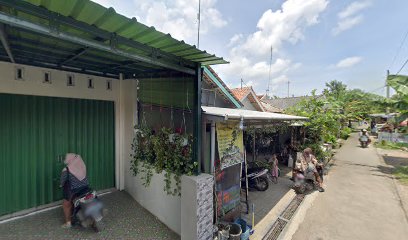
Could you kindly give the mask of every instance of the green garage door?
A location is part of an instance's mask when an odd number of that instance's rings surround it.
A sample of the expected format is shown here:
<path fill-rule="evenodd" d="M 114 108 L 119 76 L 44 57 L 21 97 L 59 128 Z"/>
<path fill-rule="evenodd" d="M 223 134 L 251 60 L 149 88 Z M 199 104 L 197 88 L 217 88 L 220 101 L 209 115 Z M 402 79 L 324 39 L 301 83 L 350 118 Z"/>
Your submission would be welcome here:
<path fill-rule="evenodd" d="M 107 101 L 89 100 L 19 95 L 0 94 L 0 216 L 6 214 L 52 202 L 63 198 L 59 184 L 59 178 L 63 165 L 63 160 L 65 153 L 72 152 L 80 154 L 86 163 L 88 176 L 92 188 L 99 190 L 114 187 L 115 183 L 114 138 L 114 103 Z"/>

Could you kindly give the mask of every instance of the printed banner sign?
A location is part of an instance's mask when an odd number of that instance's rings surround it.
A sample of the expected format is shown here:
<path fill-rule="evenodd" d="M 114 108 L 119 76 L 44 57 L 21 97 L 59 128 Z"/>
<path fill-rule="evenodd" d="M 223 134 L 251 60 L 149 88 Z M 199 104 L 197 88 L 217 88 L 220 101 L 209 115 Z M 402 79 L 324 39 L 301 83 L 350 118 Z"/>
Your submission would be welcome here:
<path fill-rule="evenodd" d="M 217 123 L 216 127 L 217 133 L 218 149 L 220 160 L 221 170 L 230 166 L 243 162 L 243 155 L 244 151 L 243 140 L 243 133 L 241 129 L 239 129 L 239 123 Z"/>

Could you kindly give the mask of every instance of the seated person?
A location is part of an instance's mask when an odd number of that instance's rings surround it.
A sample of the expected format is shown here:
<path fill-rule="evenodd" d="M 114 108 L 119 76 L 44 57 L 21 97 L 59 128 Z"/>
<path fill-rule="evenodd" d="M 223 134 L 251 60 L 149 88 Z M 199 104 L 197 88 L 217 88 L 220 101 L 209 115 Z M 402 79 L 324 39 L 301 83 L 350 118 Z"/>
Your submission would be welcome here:
<path fill-rule="evenodd" d="M 371 140 L 367 133 L 367 130 L 366 129 L 362 129 L 360 134 L 359 141 L 367 141 L 369 144 L 371 141 Z"/>
<path fill-rule="evenodd" d="M 317 170 L 317 166 L 321 166 L 318 162 L 317 160 L 312 153 L 312 151 L 310 148 L 306 148 L 303 152 L 299 159 L 297 159 L 294 170 L 295 174 L 298 172 L 302 172 L 305 174 L 308 172 L 312 172 L 315 177 L 316 180 L 319 184 L 319 192 L 324 192 L 323 183 Z"/>

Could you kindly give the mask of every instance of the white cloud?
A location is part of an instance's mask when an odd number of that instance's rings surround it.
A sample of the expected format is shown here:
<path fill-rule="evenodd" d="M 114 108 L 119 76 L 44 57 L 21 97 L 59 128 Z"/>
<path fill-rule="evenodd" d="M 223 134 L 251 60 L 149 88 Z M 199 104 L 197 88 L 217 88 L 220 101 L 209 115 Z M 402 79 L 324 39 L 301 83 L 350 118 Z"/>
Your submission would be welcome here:
<path fill-rule="evenodd" d="M 362 57 L 354 56 L 355 57 L 350 57 L 340 60 L 336 65 L 337 68 L 348 68 L 353 66 L 361 62 L 362 61 Z"/>
<path fill-rule="evenodd" d="M 243 38 L 243 34 L 235 34 L 230 40 L 227 46 L 227 47 L 231 47 L 232 46 L 238 42 Z"/>
<path fill-rule="evenodd" d="M 305 38 L 304 33 L 306 28 L 319 23 L 319 16 L 326 8 L 328 4 L 328 0 L 287 0 L 282 4 L 281 8 L 274 11 L 270 9 L 264 12 L 257 24 L 257 30 L 251 34 L 244 36 L 238 34 L 231 38 L 230 45 L 236 44 L 230 50 L 228 59 L 231 63 L 227 65 L 217 67 L 224 78 L 229 80 L 230 83 L 237 83 L 241 77 L 247 81 L 253 81 L 254 85 L 259 86 L 258 91 L 264 91 L 268 85 L 269 71 L 269 60 L 271 44 L 273 47 L 273 63 L 271 69 L 271 84 L 280 84 L 284 81 L 288 81 L 287 73 L 292 70 L 301 66 L 301 64 L 294 62 L 286 56 L 282 56 L 281 51 L 285 42 L 295 44 Z M 275 89 L 272 85 L 270 89 Z"/>
<path fill-rule="evenodd" d="M 357 1 L 350 4 L 343 10 L 338 14 L 338 21 L 337 26 L 332 29 L 332 34 L 335 36 L 346 30 L 350 29 L 359 24 L 363 21 L 363 15 L 359 13 L 363 10 L 372 5 L 370 1 Z"/>
<path fill-rule="evenodd" d="M 136 14 L 142 17 L 141 21 L 156 28 L 161 31 L 170 33 L 174 37 L 180 40 L 185 40 L 193 43 L 196 41 L 197 27 L 198 22 L 197 18 L 198 8 L 198 0 L 189 1 L 187 0 L 177 0 L 173 1 L 169 0 L 156 1 L 144 0 L 135 0 L 134 2 L 136 6 Z M 221 28 L 227 25 L 227 21 L 223 19 L 222 14 L 215 8 L 216 0 L 202 0 L 201 5 L 201 20 L 200 33 L 205 34 L 212 28 Z"/>
<path fill-rule="evenodd" d="M 358 16 L 350 18 L 342 19 L 344 20 L 339 21 L 337 26 L 333 29 L 332 30 L 333 35 L 337 35 L 342 32 L 346 30 L 350 29 L 362 22 L 363 18 L 363 16 L 362 15 L 358 15 Z"/>
<path fill-rule="evenodd" d="M 121 13 L 131 17 L 137 16 L 137 20 L 149 26 L 153 26 L 158 30 L 166 33 L 170 33 L 174 38 L 194 44 L 196 41 L 198 22 L 197 18 L 198 10 L 198 0 L 159 0 L 155 1 L 147 0 L 139 0 L 129 1 L 130 6 L 126 9 L 122 9 L 124 5 L 123 1 L 105 0 L 93 0 L 107 7 L 113 7 L 121 10 Z M 221 13 L 215 7 L 217 0 L 201 0 L 201 19 L 200 34 L 206 34 L 213 28 L 221 28 L 227 25 L 227 21 L 223 17 Z"/>
<path fill-rule="evenodd" d="M 370 6 L 371 6 L 371 2 L 367 1 L 363 1 L 359 2 L 354 2 L 350 4 L 342 11 L 338 14 L 338 17 L 341 19 L 347 18 L 352 16 L 366 8 Z"/>

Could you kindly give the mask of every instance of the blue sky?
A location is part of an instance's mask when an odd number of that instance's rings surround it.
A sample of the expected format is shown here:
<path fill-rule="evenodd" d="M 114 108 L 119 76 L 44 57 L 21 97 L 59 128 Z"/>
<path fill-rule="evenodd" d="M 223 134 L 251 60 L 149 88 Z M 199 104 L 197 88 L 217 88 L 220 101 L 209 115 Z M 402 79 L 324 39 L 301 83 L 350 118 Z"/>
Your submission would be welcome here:
<path fill-rule="evenodd" d="M 312 89 L 323 90 L 325 82 L 335 79 L 342 81 L 352 88 L 358 88 L 379 94 L 385 94 L 384 83 L 387 68 L 392 73 L 396 73 L 408 57 L 408 39 L 397 55 L 397 51 L 408 28 L 408 0 L 357 0 L 353 1 L 343 0 L 254 0 L 250 1 L 236 0 L 202 0 L 202 31 L 200 37 L 200 48 L 229 60 L 232 63 L 213 67 L 230 87 L 239 87 L 241 77 L 247 85 L 252 85 L 257 93 L 264 93 L 268 85 L 270 46 L 274 48 L 270 84 L 271 95 L 287 96 L 287 82 L 290 81 L 290 95 L 309 95 Z M 95 0 L 106 7 L 114 7 L 116 11 L 130 17 L 135 17 L 142 23 L 155 26 L 158 30 L 168 33 L 191 44 L 197 44 L 197 22 L 198 0 L 119 0 Z M 408 75 L 408 66 L 400 72 Z"/>

